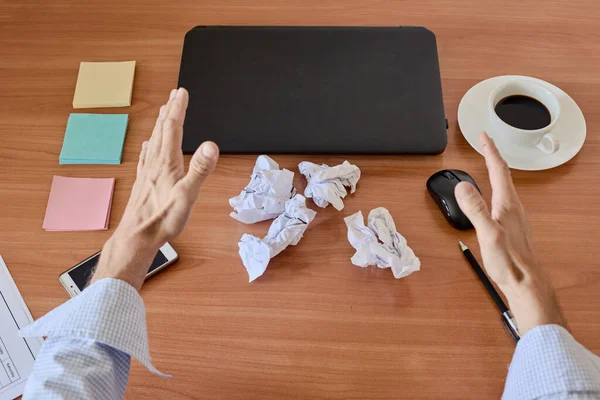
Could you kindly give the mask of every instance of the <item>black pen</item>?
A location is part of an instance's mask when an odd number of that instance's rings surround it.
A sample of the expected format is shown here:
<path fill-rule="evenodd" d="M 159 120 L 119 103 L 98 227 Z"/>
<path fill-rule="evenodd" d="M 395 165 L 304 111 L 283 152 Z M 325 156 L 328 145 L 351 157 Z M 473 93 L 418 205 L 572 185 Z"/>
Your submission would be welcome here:
<path fill-rule="evenodd" d="M 459 240 L 460 247 L 465 257 L 474 271 L 476 273 L 495 303 L 501 314 L 501 318 L 504 325 L 508 332 L 515 342 L 519 342 L 520 336 L 512 313 L 508 308 L 475 258 L 467 246 L 463 242 Z"/>

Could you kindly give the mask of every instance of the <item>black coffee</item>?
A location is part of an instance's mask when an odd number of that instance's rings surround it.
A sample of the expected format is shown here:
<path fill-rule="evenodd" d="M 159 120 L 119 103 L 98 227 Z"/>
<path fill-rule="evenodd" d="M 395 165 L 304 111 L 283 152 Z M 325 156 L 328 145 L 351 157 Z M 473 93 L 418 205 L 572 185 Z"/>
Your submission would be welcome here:
<path fill-rule="evenodd" d="M 499 101 L 495 107 L 495 111 L 499 118 L 506 123 L 517 128 L 527 130 L 535 130 L 543 128 L 547 126 L 551 123 L 551 114 L 544 104 L 533 98 L 523 95 L 512 95 L 506 97 Z"/>

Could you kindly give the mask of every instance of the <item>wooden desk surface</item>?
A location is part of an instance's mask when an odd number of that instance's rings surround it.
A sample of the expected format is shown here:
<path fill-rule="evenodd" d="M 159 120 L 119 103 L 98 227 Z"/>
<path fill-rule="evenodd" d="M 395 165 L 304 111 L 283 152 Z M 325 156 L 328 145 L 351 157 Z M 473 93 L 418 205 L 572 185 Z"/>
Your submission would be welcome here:
<path fill-rule="evenodd" d="M 298 399 L 499 398 L 514 347 L 504 331 L 492 303 L 459 252 L 456 241 L 459 237 L 478 252 L 474 234 L 452 230 L 425 191 L 425 181 L 430 174 L 445 167 L 469 170 L 489 200 L 490 189 L 482 159 L 463 139 L 456 122 L 457 106 L 463 94 L 476 82 L 495 75 L 522 74 L 546 79 L 568 92 L 578 103 L 586 118 L 589 134 L 582 152 L 568 164 L 547 172 L 512 172 L 520 195 L 528 211 L 541 257 L 553 280 L 572 331 L 581 343 L 600 354 L 600 279 L 597 238 L 600 225 L 600 137 L 600 62 L 598 21 L 600 4 L 594 0 L 573 2 L 445 0 L 433 1 L 296 1 L 192 0 L 110 2 L 90 0 L 83 2 L 2 1 L 0 7 L 0 251 L 35 318 L 68 299 L 56 276 L 64 270 L 99 249 L 118 224 L 132 185 L 141 142 L 149 136 L 159 108 L 177 82 L 183 35 L 194 25 L 423 25 L 437 33 L 446 113 L 450 122 L 448 149 L 440 156 L 351 157 L 363 174 L 356 194 L 347 197 L 345 210 L 321 209 L 302 241 L 273 260 L 264 276 L 250 285 L 237 253 L 237 241 L 244 232 L 264 236 L 270 221 L 248 227 L 229 218 L 228 198 L 236 195 L 247 182 L 255 156 L 224 156 L 205 186 L 186 231 L 174 243 L 182 261 L 149 281 L 143 288 L 153 360 L 157 368 L 174 376 L 172 380 L 157 379 L 134 361 L 126 398 Z M 80 61 L 115 61 L 137 60 L 132 107 L 97 111 L 130 113 L 130 122 L 121 166 L 59 166 L 58 160 Z M 117 177 L 109 232 L 47 233 L 41 228 L 52 178 L 53 174 L 78 177 Z M 361 209 L 365 213 L 377 206 L 386 206 L 422 262 L 422 271 L 397 281 L 389 270 L 362 269 L 349 263 L 352 252 L 342 218 Z M 301 159 L 337 165 L 344 157 L 277 156 L 280 166 L 296 171 Z M 303 191 L 305 183 L 296 172 L 295 184 Z"/>

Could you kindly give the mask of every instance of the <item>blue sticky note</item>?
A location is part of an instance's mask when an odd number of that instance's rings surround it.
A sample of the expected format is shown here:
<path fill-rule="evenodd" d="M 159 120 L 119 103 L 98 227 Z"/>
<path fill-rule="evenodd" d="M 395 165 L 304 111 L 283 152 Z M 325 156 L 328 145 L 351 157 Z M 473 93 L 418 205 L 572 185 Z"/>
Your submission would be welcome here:
<path fill-rule="evenodd" d="M 120 164 L 128 120 L 128 114 L 92 114 L 76 113 L 69 116 L 62 149 L 59 159 L 61 164 Z"/>

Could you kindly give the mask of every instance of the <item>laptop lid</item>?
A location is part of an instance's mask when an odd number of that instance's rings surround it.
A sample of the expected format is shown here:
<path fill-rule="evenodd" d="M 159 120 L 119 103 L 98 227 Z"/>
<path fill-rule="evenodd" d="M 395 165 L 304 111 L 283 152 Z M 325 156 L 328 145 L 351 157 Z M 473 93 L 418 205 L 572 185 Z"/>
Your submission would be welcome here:
<path fill-rule="evenodd" d="M 199 26 L 186 33 L 178 83 L 190 92 L 190 100 L 184 126 L 183 151 L 192 154 L 204 140 L 215 140 L 223 153 L 339 153 L 434 154 L 445 150 L 447 139 L 436 39 L 432 32 L 422 27 L 289 27 Z"/>

